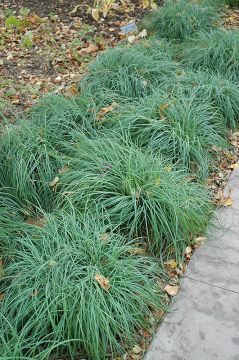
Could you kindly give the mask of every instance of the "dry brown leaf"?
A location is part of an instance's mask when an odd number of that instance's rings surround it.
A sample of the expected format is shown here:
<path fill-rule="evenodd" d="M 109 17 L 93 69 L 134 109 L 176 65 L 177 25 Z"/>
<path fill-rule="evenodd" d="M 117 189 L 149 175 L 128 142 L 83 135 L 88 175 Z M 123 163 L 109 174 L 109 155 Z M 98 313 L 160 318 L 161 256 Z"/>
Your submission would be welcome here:
<path fill-rule="evenodd" d="M 116 102 L 113 102 L 113 103 L 106 107 L 104 107 L 96 114 L 96 118 L 99 119 L 103 118 L 105 114 L 106 114 L 114 110 L 118 105 Z"/>
<path fill-rule="evenodd" d="M 148 332 L 150 331 L 144 330 L 143 332 L 143 336 L 144 338 L 148 338 L 152 335 Z"/>
<path fill-rule="evenodd" d="M 98 51 L 99 49 L 97 45 L 92 43 L 90 43 L 90 45 L 86 48 L 84 50 L 85 53 L 90 54 Z"/>
<path fill-rule="evenodd" d="M 164 312 L 161 310 L 160 311 L 156 311 L 152 314 L 157 318 L 160 319 L 164 316 Z"/>
<path fill-rule="evenodd" d="M 59 181 L 59 177 L 56 176 L 50 183 L 50 185 L 49 183 L 50 187 L 52 187 L 56 186 L 56 185 Z"/>
<path fill-rule="evenodd" d="M 108 290 L 109 290 L 111 286 L 108 279 L 105 277 L 99 274 L 96 274 L 94 278 L 100 285 L 103 289 Z"/>
<path fill-rule="evenodd" d="M 0 301 L 3 301 L 5 295 L 3 294 L 5 293 L 0 293 Z"/>
<path fill-rule="evenodd" d="M 169 285 L 166 285 L 164 289 L 167 293 L 168 295 L 173 296 L 177 295 L 177 294 L 179 290 L 179 286 L 175 285 L 176 286 L 171 285 L 167 284 Z"/>
<path fill-rule="evenodd" d="M 100 17 L 99 12 L 99 10 L 95 8 L 92 8 L 92 13 L 91 11 L 93 19 L 97 21 L 98 22 Z"/>
<path fill-rule="evenodd" d="M 37 218 L 30 218 L 26 220 L 26 223 L 32 225 L 39 227 L 43 227 L 45 225 L 45 221 L 44 217 L 41 217 Z"/>

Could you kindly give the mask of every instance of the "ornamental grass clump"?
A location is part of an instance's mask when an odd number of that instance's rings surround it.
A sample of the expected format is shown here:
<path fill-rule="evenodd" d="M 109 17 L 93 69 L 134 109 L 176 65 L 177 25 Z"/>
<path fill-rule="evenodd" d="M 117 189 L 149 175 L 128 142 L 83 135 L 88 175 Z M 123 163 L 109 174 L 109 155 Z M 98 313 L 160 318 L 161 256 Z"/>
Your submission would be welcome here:
<path fill-rule="evenodd" d="M 159 36 L 170 40 L 183 41 L 197 32 L 201 30 L 207 30 L 218 25 L 220 18 L 213 6 L 198 3 L 193 1 L 185 0 L 165 0 L 164 6 L 160 7 L 149 16 L 142 24 L 151 32 L 155 32 Z"/>
<path fill-rule="evenodd" d="M 185 96 L 189 96 L 193 91 L 198 101 L 202 103 L 209 103 L 220 111 L 229 128 L 237 128 L 239 120 L 239 86 L 235 83 L 219 74 L 200 71 L 193 72 L 191 71 L 187 71 L 165 80 L 168 91 L 174 94 L 179 92 Z M 171 87 L 169 84 L 171 81 Z"/>
<path fill-rule="evenodd" d="M 209 32 L 200 32 L 193 38 L 189 40 L 184 50 L 183 59 L 184 57 L 184 64 L 190 68 L 197 69 L 210 70 L 215 72 L 219 72 L 223 75 L 236 81 L 239 79 L 239 31 L 237 30 L 216 29 Z"/>
<path fill-rule="evenodd" d="M 90 97 L 82 96 L 78 95 L 74 97 L 68 98 L 62 95 L 52 94 L 40 100 L 38 104 L 32 108 L 28 115 L 32 128 L 33 126 L 37 127 L 36 131 L 41 132 L 45 142 L 46 141 L 52 146 L 59 148 L 59 142 L 63 140 L 71 141 L 71 134 L 74 129 L 80 128 L 93 133 L 94 117 L 96 104 L 92 100 Z"/>
<path fill-rule="evenodd" d="M 80 82 L 80 93 L 88 93 L 96 97 L 105 94 L 112 100 L 121 101 L 128 99 L 143 97 L 151 92 L 157 84 L 160 84 L 163 76 L 171 74 L 177 69 L 177 65 L 172 61 L 171 56 L 166 54 L 160 43 L 154 42 L 148 42 L 134 46 L 119 46 L 102 53 L 89 68 L 89 74 Z"/>
<path fill-rule="evenodd" d="M 104 225 L 99 220 L 88 215 L 81 217 L 74 212 L 68 214 L 60 213 L 45 217 L 45 227 L 33 227 L 29 233 L 15 239 L 15 248 L 11 263 L 4 265 L 4 277 L 0 287 L 0 292 L 4 297 L 0 304 L 0 323 L 1 327 L 0 344 L 0 357 L 13 355 L 15 359 L 49 359 L 51 355 L 58 358 L 68 354 L 71 359 L 77 359 L 81 356 L 96 360 L 104 359 L 108 356 L 113 357 L 124 352 L 127 347 L 131 347 L 135 344 L 138 331 L 149 327 L 153 311 L 164 310 L 164 298 L 157 282 L 162 273 L 151 257 L 144 256 L 138 244 L 112 231 L 110 224 Z"/>
<path fill-rule="evenodd" d="M 59 187 L 60 191 L 58 200 L 59 206 L 64 207 L 70 204 L 82 211 L 87 207 L 94 209 L 96 205 L 105 209 L 112 223 L 119 226 L 121 230 L 134 237 L 143 237 L 151 251 L 155 251 L 159 257 L 166 255 L 169 250 L 174 248 L 177 258 L 182 256 L 186 245 L 194 235 L 203 231 L 208 221 L 210 210 L 209 199 L 206 191 L 201 185 L 194 183 L 180 171 L 175 170 L 170 163 L 151 153 L 144 152 L 126 139 L 112 133 L 105 134 L 95 139 L 89 139 L 84 135 L 79 133 L 78 138 L 72 151 L 72 157 L 69 161 L 70 170 L 60 176 Z"/>
<path fill-rule="evenodd" d="M 49 144 L 46 139 L 44 128 L 36 128 L 26 121 L 22 121 L 14 125 L 9 125 L 5 128 L 0 140 L 0 189 L 1 193 L 7 194 L 11 197 L 13 196 L 21 208 L 23 213 L 27 216 L 31 216 L 41 208 L 49 212 L 53 206 L 54 193 L 51 187 L 51 181 L 53 180 L 55 172 L 63 166 L 60 155 Z"/>
<path fill-rule="evenodd" d="M 210 153 L 212 145 L 222 146 L 226 146 L 226 142 L 224 139 L 226 132 L 224 121 L 219 112 L 206 102 L 198 101 L 197 94 L 192 92 L 186 96 L 182 93 L 175 97 L 167 96 L 159 91 L 137 104 L 132 104 L 123 110 L 120 121 L 115 121 L 114 127 L 118 130 L 122 130 L 128 132 L 132 141 L 142 147 L 151 149 L 155 153 L 160 153 L 174 163 L 187 170 L 197 174 L 204 179 L 209 173 L 209 163 L 213 160 Z"/>

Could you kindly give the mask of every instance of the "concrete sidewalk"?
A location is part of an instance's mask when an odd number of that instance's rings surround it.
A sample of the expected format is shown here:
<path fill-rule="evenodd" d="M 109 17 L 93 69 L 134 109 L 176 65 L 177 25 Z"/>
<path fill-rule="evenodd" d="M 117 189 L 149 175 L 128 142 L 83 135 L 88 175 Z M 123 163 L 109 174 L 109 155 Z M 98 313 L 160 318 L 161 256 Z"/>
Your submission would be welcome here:
<path fill-rule="evenodd" d="M 208 242 L 195 252 L 191 260 L 187 272 L 183 278 L 181 292 L 175 298 L 170 309 L 174 311 L 168 315 L 155 336 L 150 348 L 146 354 L 145 360 L 239 360 L 239 168 L 231 176 L 225 192 L 226 195 L 231 187 L 232 191 L 233 206 L 218 210 L 215 221 L 218 228 L 211 231 Z"/>

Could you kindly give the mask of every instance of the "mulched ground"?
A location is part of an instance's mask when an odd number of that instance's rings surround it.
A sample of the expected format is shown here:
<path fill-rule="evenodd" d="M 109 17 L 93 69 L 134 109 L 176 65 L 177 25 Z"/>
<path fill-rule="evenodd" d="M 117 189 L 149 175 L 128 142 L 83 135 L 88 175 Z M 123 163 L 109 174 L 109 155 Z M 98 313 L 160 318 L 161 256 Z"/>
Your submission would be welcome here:
<path fill-rule="evenodd" d="M 128 2 L 111 10 L 105 18 L 101 17 L 98 22 L 93 19 L 90 11 L 93 1 L 66 0 L 11 0 L 5 0 L 0 9 L 0 110 L 7 117 L 13 120 L 16 113 L 24 111 L 35 103 L 37 99 L 50 91 L 63 92 L 69 95 L 75 95 L 77 91 L 77 84 L 83 73 L 87 72 L 87 64 L 100 52 L 126 39 L 121 30 L 121 26 L 133 21 L 137 22 L 148 10 L 143 10 L 140 1 Z M 10 15 L 16 16 L 22 20 L 23 24 L 20 28 L 7 28 L 5 22 Z M 30 32 L 32 39 L 32 48 L 28 49 L 23 46 L 24 39 Z M 22 14 L 22 8 L 28 8 L 31 12 L 26 15 Z"/>

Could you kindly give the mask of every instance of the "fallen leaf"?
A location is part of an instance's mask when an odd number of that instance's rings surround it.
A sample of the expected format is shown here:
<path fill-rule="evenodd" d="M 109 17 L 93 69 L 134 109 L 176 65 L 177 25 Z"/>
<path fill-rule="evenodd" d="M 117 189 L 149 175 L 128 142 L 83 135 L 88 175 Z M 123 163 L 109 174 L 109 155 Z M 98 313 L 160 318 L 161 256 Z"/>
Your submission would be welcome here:
<path fill-rule="evenodd" d="M 231 197 L 227 197 L 226 200 L 225 198 L 222 204 L 223 206 L 228 207 L 232 206 L 233 205 L 233 201 Z"/>
<path fill-rule="evenodd" d="M 237 163 L 233 164 L 232 165 L 231 163 L 230 168 L 234 170 L 238 168 L 239 168 L 239 164 Z"/>
<path fill-rule="evenodd" d="M 135 345 L 132 349 L 132 351 L 131 349 L 132 353 L 136 354 L 140 354 L 142 351 L 141 347 L 139 345 Z"/>
<path fill-rule="evenodd" d="M 95 8 L 92 8 L 92 16 L 94 19 L 95 20 L 98 22 L 100 17 L 99 14 L 99 10 Z"/>
<path fill-rule="evenodd" d="M 98 47 L 96 44 L 91 43 L 88 47 L 83 50 L 88 54 L 94 53 L 94 52 L 98 51 L 99 48 Z"/>
<path fill-rule="evenodd" d="M 57 171 L 60 173 L 61 175 L 61 173 L 65 173 L 69 171 L 70 169 L 68 165 L 65 165 Z"/>
<path fill-rule="evenodd" d="M 158 6 L 154 1 L 150 1 L 150 6 L 152 10 L 156 10 L 158 7 Z"/>
<path fill-rule="evenodd" d="M 147 37 L 147 30 L 145 29 L 143 29 L 138 35 L 137 37 L 142 39 Z"/>
<path fill-rule="evenodd" d="M 44 217 L 41 217 L 37 218 L 30 218 L 26 220 L 26 223 L 32 225 L 39 227 L 43 227 L 45 225 L 45 221 Z"/>
<path fill-rule="evenodd" d="M 176 285 L 174 286 L 167 284 L 169 285 L 166 285 L 164 289 L 167 293 L 168 295 L 173 296 L 177 295 L 177 294 L 179 290 L 179 286 Z"/>
<path fill-rule="evenodd" d="M 127 39 L 129 43 L 129 44 L 133 44 L 135 42 L 136 38 L 136 36 L 135 35 L 131 35 L 127 37 Z"/>
<path fill-rule="evenodd" d="M 148 0 L 142 0 L 142 8 L 145 9 L 148 7 L 149 7 L 150 3 L 150 1 Z"/>
<path fill-rule="evenodd" d="M 143 248 L 133 248 L 127 251 L 131 254 L 133 254 L 142 255 L 146 253 L 146 250 Z"/>
<path fill-rule="evenodd" d="M 2 301 L 3 300 L 5 295 L 3 294 L 5 293 L 0 293 L 0 301 Z"/>
<path fill-rule="evenodd" d="M 164 312 L 161 310 L 160 311 L 156 311 L 152 314 L 157 318 L 160 319 L 164 316 Z"/>
<path fill-rule="evenodd" d="M 194 242 L 198 243 L 202 243 L 206 241 L 208 239 L 205 237 L 198 237 L 194 239 Z"/>
<path fill-rule="evenodd" d="M 173 259 L 167 262 L 166 263 L 166 264 L 169 268 L 174 269 L 177 267 L 177 262 Z"/>
<path fill-rule="evenodd" d="M 59 177 L 55 177 L 50 183 L 50 185 L 49 183 L 50 187 L 52 187 L 56 186 L 56 185 L 59 181 Z"/>
<path fill-rule="evenodd" d="M 31 295 L 32 297 L 36 297 L 38 294 L 38 290 L 34 290 Z"/>
<path fill-rule="evenodd" d="M 100 285 L 103 289 L 108 290 L 109 290 L 111 286 L 108 279 L 105 277 L 99 274 L 96 274 L 94 278 Z"/>
<path fill-rule="evenodd" d="M 185 250 L 185 254 L 188 255 L 192 253 L 192 248 L 189 246 L 187 246 Z"/>
<path fill-rule="evenodd" d="M 106 114 L 114 110 L 118 105 L 116 102 L 113 102 L 113 103 L 106 107 L 104 107 L 96 114 L 96 118 L 99 119 L 103 118 L 105 114 Z"/>
<path fill-rule="evenodd" d="M 73 15 L 78 11 L 79 7 L 83 6 L 80 4 L 81 5 L 76 5 L 72 11 L 68 13 L 70 14 L 68 15 Z"/>
<path fill-rule="evenodd" d="M 145 330 L 143 332 L 143 337 L 145 338 L 149 338 L 150 336 L 150 335 L 149 331 Z"/>
<path fill-rule="evenodd" d="M 105 234 L 102 234 L 100 238 L 101 238 L 102 241 L 107 241 L 109 238 L 109 234 L 107 233 L 103 233 Z"/>
<path fill-rule="evenodd" d="M 167 103 L 162 104 L 159 108 L 159 112 L 161 113 L 165 112 L 163 111 L 166 110 L 169 106 L 169 104 Z"/>

